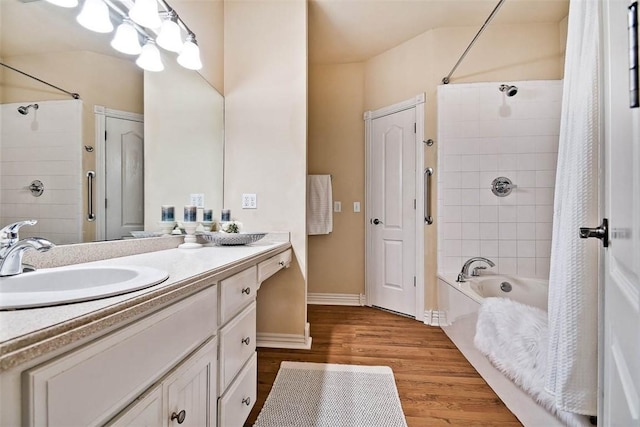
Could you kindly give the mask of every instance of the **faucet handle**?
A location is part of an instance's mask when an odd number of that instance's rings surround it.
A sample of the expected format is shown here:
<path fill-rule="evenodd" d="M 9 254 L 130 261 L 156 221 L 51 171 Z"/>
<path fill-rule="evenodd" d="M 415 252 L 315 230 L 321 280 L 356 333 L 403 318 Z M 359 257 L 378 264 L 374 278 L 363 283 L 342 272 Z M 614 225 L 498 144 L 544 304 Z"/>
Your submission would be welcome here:
<path fill-rule="evenodd" d="M 6 226 L 0 230 L 0 238 L 3 240 L 8 240 L 12 243 L 18 240 L 18 232 L 21 227 L 27 225 L 35 225 L 37 222 L 37 220 L 25 220 L 10 224 Z"/>
<path fill-rule="evenodd" d="M 485 266 L 477 266 L 473 268 L 471 276 L 476 277 L 480 276 L 480 270 L 485 270 L 488 268 Z"/>

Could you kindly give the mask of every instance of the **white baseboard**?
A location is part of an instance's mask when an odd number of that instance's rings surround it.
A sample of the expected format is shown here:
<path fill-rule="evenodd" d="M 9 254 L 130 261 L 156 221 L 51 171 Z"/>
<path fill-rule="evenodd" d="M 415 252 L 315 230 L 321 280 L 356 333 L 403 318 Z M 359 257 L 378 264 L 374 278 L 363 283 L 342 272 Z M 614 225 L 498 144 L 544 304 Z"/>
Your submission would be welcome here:
<path fill-rule="evenodd" d="M 256 343 L 257 347 L 294 349 L 303 349 L 307 350 L 311 349 L 312 339 L 310 336 L 310 324 L 306 322 L 304 333 L 304 335 L 292 334 L 266 333 L 256 333 Z"/>
<path fill-rule="evenodd" d="M 355 306 L 364 306 L 366 303 L 366 297 L 362 294 L 348 294 L 326 293 L 307 293 L 307 304 L 322 305 L 332 305 Z"/>
<path fill-rule="evenodd" d="M 424 319 L 423 323 L 430 326 L 439 326 L 446 325 L 446 314 L 444 311 L 432 310 L 426 310 L 424 315 Z"/>

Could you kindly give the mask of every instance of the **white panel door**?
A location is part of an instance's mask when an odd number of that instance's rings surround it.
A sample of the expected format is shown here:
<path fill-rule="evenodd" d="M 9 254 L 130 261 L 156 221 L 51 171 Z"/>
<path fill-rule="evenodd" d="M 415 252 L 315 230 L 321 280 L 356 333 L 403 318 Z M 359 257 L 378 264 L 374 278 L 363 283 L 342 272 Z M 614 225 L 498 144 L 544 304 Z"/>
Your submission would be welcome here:
<path fill-rule="evenodd" d="M 605 252 L 604 305 L 602 360 L 602 399 L 598 423 L 607 426 L 640 426 L 640 108 L 629 108 L 629 68 L 627 23 L 629 0 L 608 0 L 604 3 L 605 113 L 605 216 L 609 218 L 610 234 L 610 245 Z"/>
<path fill-rule="evenodd" d="M 106 180 L 105 190 L 106 196 L 106 223 L 105 238 L 109 240 L 130 237 L 130 231 L 143 230 L 144 226 L 144 138 L 143 123 L 119 118 L 107 117 L 106 121 L 105 166 Z"/>
<path fill-rule="evenodd" d="M 371 169 L 370 173 L 371 187 L 371 209 L 369 213 L 372 240 L 373 290 L 370 301 L 372 305 L 412 316 L 416 316 L 415 289 L 415 200 L 416 196 L 415 171 L 415 128 L 416 118 L 415 107 L 372 120 L 371 133 Z"/>

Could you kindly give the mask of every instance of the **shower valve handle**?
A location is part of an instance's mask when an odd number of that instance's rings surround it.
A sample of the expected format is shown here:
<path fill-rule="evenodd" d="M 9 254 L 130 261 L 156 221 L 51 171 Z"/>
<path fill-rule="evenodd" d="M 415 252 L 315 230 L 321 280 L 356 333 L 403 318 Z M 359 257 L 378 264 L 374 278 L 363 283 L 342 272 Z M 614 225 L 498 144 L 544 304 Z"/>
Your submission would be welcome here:
<path fill-rule="evenodd" d="M 608 219 L 604 217 L 602 224 L 595 228 L 584 227 L 580 227 L 580 238 L 584 239 L 591 238 L 597 238 L 601 240 L 604 248 L 608 247 L 609 242 L 608 223 Z"/>

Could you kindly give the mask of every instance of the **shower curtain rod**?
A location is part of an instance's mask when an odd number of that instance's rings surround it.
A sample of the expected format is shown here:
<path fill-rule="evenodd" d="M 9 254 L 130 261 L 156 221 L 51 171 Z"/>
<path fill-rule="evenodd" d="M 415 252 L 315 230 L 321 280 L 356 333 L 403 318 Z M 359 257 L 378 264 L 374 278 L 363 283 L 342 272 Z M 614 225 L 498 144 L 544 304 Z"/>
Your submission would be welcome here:
<path fill-rule="evenodd" d="M 26 76 L 39 82 L 49 86 L 67 94 L 73 98 L 74 99 L 80 99 L 80 95 L 77 93 L 72 93 L 38 78 L 20 70 L 1 62 L 0 61 L 0 65 L 1 65 L 14 71 Z"/>
<path fill-rule="evenodd" d="M 443 84 L 450 84 L 450 79 L 453 74 L 462 61 L 475 43 L 481 34 L 485 29 L 497 13 L 500 8 L 505 1 L 506 0 L 499 0 L 499 1 L 478 32 L 468 46 L 456 63 L 448 75 L 441 80 Z"/>

